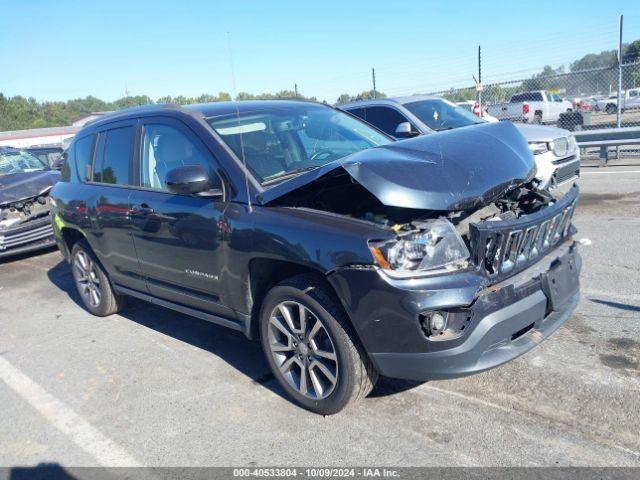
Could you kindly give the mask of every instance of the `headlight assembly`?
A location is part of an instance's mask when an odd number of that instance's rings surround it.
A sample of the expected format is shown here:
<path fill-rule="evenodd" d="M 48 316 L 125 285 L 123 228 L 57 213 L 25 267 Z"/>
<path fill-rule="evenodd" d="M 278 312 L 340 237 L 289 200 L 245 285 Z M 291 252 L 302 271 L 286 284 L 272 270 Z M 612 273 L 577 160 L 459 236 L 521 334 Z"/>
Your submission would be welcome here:
<path fill-rule="evenodd" d="M 550 147 L 553 152 L 555 156 L 560 157 L 566 156 L 569 151 L 569 143 L 567 137 L 562 137 L 554 140 L 550 143 Z"/>
<path fill-rule="evenodd" d="M 531 142 L 528 144 L 529 148 L 535 156 L 536 155 L 543 154 L 549 151 L 549 145 L 545 142 Z"/>
<path fill-rule="evenodd" d="M 422 273 L 465 268 L 470 255 L 468 249 L 460 235 L 452 224 L 448 220 L 441 218 L 420 223 L 418 230 L 400 236 L 395 240 L 382 243 L 371 243 L 369 247 L 377 264 L 390 276 L 401 277 L 415 276 Z"/>

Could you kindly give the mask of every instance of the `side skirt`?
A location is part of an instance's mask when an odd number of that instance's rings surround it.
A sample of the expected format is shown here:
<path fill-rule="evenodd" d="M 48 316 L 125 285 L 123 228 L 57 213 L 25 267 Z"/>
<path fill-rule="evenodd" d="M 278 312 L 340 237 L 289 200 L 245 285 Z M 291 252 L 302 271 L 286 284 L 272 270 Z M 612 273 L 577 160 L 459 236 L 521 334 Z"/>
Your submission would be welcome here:
<path fill-rule="evenodd" d="M 235 330 L 243 332 L 250 339 L 250 316 L 240 314 L 243 318 L 239 320 L 233 320 L 215 315 L 168 301 L 154 297 L 144 293 L 118 285 L 114 285 L 114 289 L 117 293 L 131 296 L 148 302 L 157 305 L 188 315 L 207 321 Z"/>

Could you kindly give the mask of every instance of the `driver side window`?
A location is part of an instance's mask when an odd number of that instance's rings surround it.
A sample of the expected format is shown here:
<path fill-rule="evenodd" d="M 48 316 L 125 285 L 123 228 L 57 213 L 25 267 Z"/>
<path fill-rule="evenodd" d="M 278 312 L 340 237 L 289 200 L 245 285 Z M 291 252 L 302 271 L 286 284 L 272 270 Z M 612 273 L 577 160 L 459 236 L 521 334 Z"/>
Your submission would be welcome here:
<path fill-rule="evenodd" d="M 145 124 L 142 142 L 141 171 L 141 186 L 168 191 L 165 184 L 165 178 L 168 171 L 174 168 L 187 165 L 201 165 L 208 171 L 214 184 L 217 182 L 221 185 L 219 178 L 214 172 L 210 156 L 202 147 L 183 133 L 180 129 L 164 124 Z"/>
<path fill-rule="evenodd" d="M 363 119 L 389 135 L 396 137 L 396 129 L 400 123 L 408 122 L 409 120 L 403 115 L 395 109 L 388 107 L 374 106 L 376 107 L 368 107 L 364 109 L 364 115 Z M 415 129 L 415 128 L 412 124 L 412 128 Z"/>

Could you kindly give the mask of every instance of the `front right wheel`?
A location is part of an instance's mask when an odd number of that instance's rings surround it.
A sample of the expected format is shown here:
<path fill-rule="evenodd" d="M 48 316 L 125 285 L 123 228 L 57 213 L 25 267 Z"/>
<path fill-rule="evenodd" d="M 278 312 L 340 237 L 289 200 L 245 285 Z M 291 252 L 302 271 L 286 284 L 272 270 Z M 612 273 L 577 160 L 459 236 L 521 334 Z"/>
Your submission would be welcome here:
<path fill-rule="evenodd" d="M 325 415 L 337 413 L 351 402 L 364 397 L 372 390 L 377 378 L 377 373 L 368 357 L 361 347 L 345 314 L 333 298 L 329 290 L 312 275 L 305 273 L 278 284 L 269 291 L 262 305 L 260 316 L 261 343 L 269 364 L 276 378 L 285 391 L 299 404 L 308 410 Z"/>

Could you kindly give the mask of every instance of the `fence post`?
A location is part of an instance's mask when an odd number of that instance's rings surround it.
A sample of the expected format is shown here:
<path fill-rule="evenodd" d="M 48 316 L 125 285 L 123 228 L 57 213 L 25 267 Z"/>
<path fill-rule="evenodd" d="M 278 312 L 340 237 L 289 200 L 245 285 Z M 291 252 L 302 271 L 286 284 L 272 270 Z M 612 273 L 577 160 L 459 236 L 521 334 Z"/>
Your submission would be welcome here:
<path fill-rule="evenodd" d="M 478 85 L 480 89 L 478 91 L 478 101 L 480 113 L 480 118 L 482 118 L 482 88 L 481 67 L 481 47 L 479 44 L 478 49 Z"/>
<path fill-rule="evenodd" d="M 372 75 L 373 93 L 373 98 L 376 99 L 377 97 L 376 87 L 375 68 L 372 68 Z"/>
<path fill-rule="evenodd" d="M 623 15 L 620 15 L 619 20 L 619 32 L 618 55 L 618 77 L 617 100 L 617 113 L 616 122 L 617 128 L 621 128 L 622 91 L 622 41 L 623 19 Z"/>

